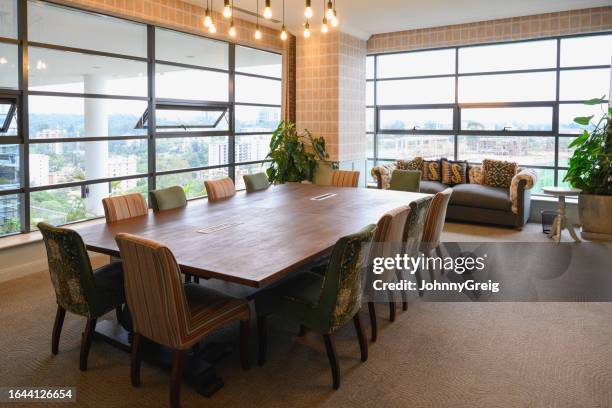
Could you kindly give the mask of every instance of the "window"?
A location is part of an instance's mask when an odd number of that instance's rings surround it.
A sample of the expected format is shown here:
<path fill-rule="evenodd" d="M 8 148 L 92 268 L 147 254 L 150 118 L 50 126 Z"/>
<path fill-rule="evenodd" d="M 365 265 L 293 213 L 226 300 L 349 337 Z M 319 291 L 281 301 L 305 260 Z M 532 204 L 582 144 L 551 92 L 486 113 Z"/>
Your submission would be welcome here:
<path fill-rule="evenodd" d="M 243 188 L 242 175 L 258 171 L 265 171 L 270 139 L 281 118 L 282 55 L 194 35 L 83 11 L 38 0 L 0 0 L 0 236 L 35 230 L 38 222 L 45 221 L 61 225 L 104 216 L 101 199 L 110 195 L 140 193 L 146 197 L 150 189 L 181 185 L 190 199 L 205 195 L 204 180 L 233 177 L 238 188 Z M 17 27 L 18 15 L 26 6 L 27 10 L 27 38 L 19 38 Z M 29 56 L 29 65 L 24 71 L 19 64 L 20 40 Z M 25 112 L 28 124 L 23 128 L 21 120 Z M 28 89 L 19 89 L 20 83 L 28 83 Z M 149 61 L 150 50 L 156 57 Z"/>
<path fill-rule="evenodd" d="M 366 64 L 366 150 L 371 164 L 417 156 L 436 158 L 444 157 L 479 163 L 485 158 L 515 161 L 521 166 L 534 169 L 539 174 L 539 180 L 532 193 L 539 194 L 546 185 L 562 185 L 573 150 L 568 145 L 586 128 L 573 122 L 576 117 L 593 115 L 598 120 L 607 110 L 610 88 L 610 56 L 612 52 L 612 33 L 480 45 L 473 45 L 436 50 L 418 51 L 367 56 Z M 603 96 L 605 102 L 600 106 L 586 106 L 583 101 Z"/>

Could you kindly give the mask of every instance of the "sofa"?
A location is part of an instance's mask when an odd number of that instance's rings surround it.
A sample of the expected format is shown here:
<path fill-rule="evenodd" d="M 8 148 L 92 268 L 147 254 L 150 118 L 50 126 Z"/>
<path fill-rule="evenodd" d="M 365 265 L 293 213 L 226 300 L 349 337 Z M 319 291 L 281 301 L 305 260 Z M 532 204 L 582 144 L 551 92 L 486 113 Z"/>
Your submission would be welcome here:
<path fill-rule="evenodd" d="M 521 230 L 528 220 L 530 213 L 530 190 L 537 181 L 537 175 L 529 169 L 522 169 L 517 167 L 509 187 L 499 187 L 488 185 L 481 174 L 479 181 L 474 174 L 478 174 L 478 169 L 465 163 L 467 167 L 466 174 L 472 175 L 472 181 L 468 175 L 464 183 L 446 185 L 439 180 L 421 180 L 419 192 L 433 194 L 442 191 L 450 186 L 453 190 L 446 215 L 447 220 L 489 224 L 516 228 Z M 371 173 L 377 183 L 377 189 L 388 189 L 393 170 L 398 169 L 416 170 L 402 165 L 406 161 L 399 161 L 394 163 L 373 167 Z"/>

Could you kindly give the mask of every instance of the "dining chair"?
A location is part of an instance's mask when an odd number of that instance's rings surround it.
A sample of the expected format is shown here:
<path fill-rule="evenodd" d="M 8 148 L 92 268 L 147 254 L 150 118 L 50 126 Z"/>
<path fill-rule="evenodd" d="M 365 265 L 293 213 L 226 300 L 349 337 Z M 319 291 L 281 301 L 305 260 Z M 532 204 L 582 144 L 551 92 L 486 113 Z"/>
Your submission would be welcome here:
<path fill-rule="evenodd" d="M 340 385 L 340 373 L 333 335 L 336 330 L 352 319 L 358 336 L 361 353 L 361 360 L 365 362 L 368 357 L 367 343 L 359 316 L 364 286 L 364 269 L 376 225 L 370 225 L 356 233 L 340 238 L 335 245 L 324 276 L 310 272 L 294 274 L 277 285 L 261 292 L 255 298 L 255 308 L 258 316 L 259 366 L 265 363 L 267 348 L 267 316 L 273 314 L 295 321 L 302 327 L 306 327 L 322 334 L 332 372 L 333 388 L 338 389 Z"/>
<path fill-rule="evenodd" d="M 215 202 L 234 196 L 236 192 L 234 183 L 231 178 L 227 177 L 222 179 L 214 180 L 205 180 L 205 187 L 207 194 L 209 202 Z"/>
<path fill-rule="evenodd" d="M 447 208 L 454 189 L 448 188 L 440 192 L 436 193 L 433 198 L 427 214 L 423 234 L 422 241 L 420 245 L 420 252 L 427 257 L 431 255 L 434 250 L 438 257 L 443 258 L 443 254 L 440 245 L 441 234 L 445 223 Z M 430 276 L 433 282 L 433 270 L 428 268 Z M 422 295 L 422 291 L 418 292 Z"/>
<path fill-rule="evenodd" d="M 180 208 L 187 206 L 187 200 L 184 189 L 179 186 L 173 186 L 168 188 L 153 190 L 149 192 L 149 198 L 154 212 L 157 212 Z"/>
<path fill-rule="evenodd" d="M 335 170 L 332 172 L 331 185 L 335 187 L 356 187 L 358 186 L 360 171 Z"/>
<path fill-rule="evenodd" d="M 258 173 L 252 174 L 245 174 L 243 177 L 247 193 L 263 190 L 267 189 L 270 185 L 268 178 L 266 174 L 262 172 Z"/>
<path fill-rule="evenodd" d="M 180 269 L 172 252 L 161 243 L 125 233 L 120 233 L 115 237 L 123 260 L 126 299 L 132 315 L 133 331 L 131 362 L 131 384 L 136 387 L 140 386 L 141 341 L 145 338 L 172 349 L 174 354 L 170 385 L 170 407 L 175 408 L 180 406 L 180 388 L 185 361 L 186 352 L 213 331 L 234 321 L 240 321 L 240 352 L 242 368 L 249 369 L 248 350 L 248 341 L 250 317 L 250 309 L 247 300 L 234 298 L 208 288 L 194 284 L 181 282 Z"/>
<path fill-rule="evenodd" d="M 392 176 L 390 181 L 390 185 L 389 189 L 398 191 L 415 192 L 419 192 L 420 186 L 421 172 L 417 170 L 397 170 L 397 169 L 393 171 Z"/>
<path fill-rule="evenodd" d="M 81 337 L 79 370 L 86 371 L 88 363 L 88 356 L 97 320 L 101 316 L 114 309 L 117 311 L 117 318 L 121 321 L 121 305 L 125 302 L 122 267 L 121 263 L 111 263 L 93 271 L 86 248 L 79 234 L 71 229 L 55 227 L 42 221 L 37 226 L 41 233 L 46 249 L 50 276 L 56 295 L 57 309 L 52 334 L 51 350 L 54 355 L 58 355 L 60 338 L 66 311 L 87 318 L 87 324 Z"/>
<path fill-rule="evenodd" d="M 106 221 L 109 224 L 123 220 L 145 215 L 148 213 L 148 209 L 146 201 L 142 194 L 138 193 L 124 195 L 107 197 L 102 200 L 103 204 Z"/>

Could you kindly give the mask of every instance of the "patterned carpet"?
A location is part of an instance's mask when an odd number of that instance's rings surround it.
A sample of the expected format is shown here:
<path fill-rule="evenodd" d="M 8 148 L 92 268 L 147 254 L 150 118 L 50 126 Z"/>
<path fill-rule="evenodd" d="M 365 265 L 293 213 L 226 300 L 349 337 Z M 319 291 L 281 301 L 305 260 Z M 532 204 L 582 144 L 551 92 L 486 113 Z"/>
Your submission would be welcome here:
<path fill-rule="evenodd" d="M 246 372 L 241 370 L 237 352 L 217 364 L 217 371 L 225 381 L 225 387 L 208 400 L 187 387 L 183 387 L 182 406 L 340 407 L 357 406 L 378 407 L 612 407 L 612 304 L 606 303 L 504 303 L 486 304 L 464 303 L 426 303 L 412 298 L 407 312 L 399 312 L 396 323 L 388 324 L 386 308 L 378 307 L 381 327 L 378 343 L 370 344 L 369 361 L 360 363 L 358 343 L 352 326 L 348 326 L 337 333 L 337 347 L 341 365 L 342 385 L 339 391 L 331 390 L 331 376 L 322 340 L 311 332 L 299 339 L 298 328 L 274 318 L 270 319 L 268 363 L 262 368 L 255 365 L 256 338 L 251 335 L 251 369 Z M 167 407 L 169 374 L 145 363 L 142 368 L 142 387 L 136 390 L 129 385 L 129 355 L 98 340 L 92 345 L 88 371 L 82 374 L 78 369 L 79 338 L 85 322 L 67 314 L 58 356 L 50 354 L 50 336 L 55 310 L 54 296 L 47 273 L 40 273 L 0 284 L 0 386 L 75 386 L 79 407 Z M 542 240 L 536 229 L 521 232 L 485 228 L 488 240 Z M 451 224 L 446 229 L 446 239 L 453 240 L 483 237 L 483 230 Z M 216 334 L 214 339 L 236 342 L 238 331 L 236 326 Z"/>

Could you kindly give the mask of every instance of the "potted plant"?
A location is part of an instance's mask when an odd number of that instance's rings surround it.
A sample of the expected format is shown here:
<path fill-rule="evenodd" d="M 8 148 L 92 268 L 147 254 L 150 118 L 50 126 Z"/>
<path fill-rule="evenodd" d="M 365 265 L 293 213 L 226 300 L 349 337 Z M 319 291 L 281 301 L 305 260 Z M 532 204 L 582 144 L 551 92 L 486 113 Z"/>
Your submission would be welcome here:
<path fill-rule="evenodd" d="M 271 159 L 271 165 L 266 171 L 269 181 L 273 183 L 281 184 L 287 182 L 292 182 L 313 181 L 317 167 L 321 163 L 325 163 L 333 167 L 335 164 L 328 160 L 329 156 L 326 150 L 324 137 L 315 138 L 306 128 L 302 134 L 298 132 L 294 123 L 287 121 L 282 121 L 272 135 L 270 143 L 270 152 L 267 157 Z"/>
<path fill-rule="evenodd" d="M 575 139 L 568 147 L 576 149 L 569 161 L 569 166 L 564 181 L 569 182 L 571 186 L 582 190 L 578 202 L 580 219 L 582 226 L 582 236 L 586 239 L 612 240 L 612 178 L 612 123 L 610 119 L 612 112 L 611 106 L 607 110 L 597 122 L 592 130 L 584 130 L 583 134 Z M 590 116 L 575 118 L 575 122 L 583 126 L 590 126 L 595 115 Z M 603 98 L 588 100 L 586 105 L 597 105 L 603 103 Z"/>

